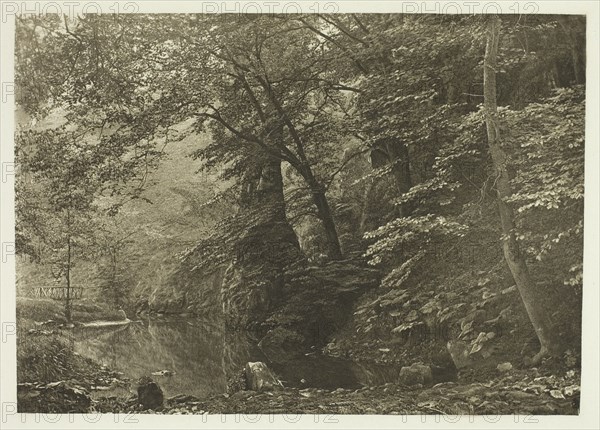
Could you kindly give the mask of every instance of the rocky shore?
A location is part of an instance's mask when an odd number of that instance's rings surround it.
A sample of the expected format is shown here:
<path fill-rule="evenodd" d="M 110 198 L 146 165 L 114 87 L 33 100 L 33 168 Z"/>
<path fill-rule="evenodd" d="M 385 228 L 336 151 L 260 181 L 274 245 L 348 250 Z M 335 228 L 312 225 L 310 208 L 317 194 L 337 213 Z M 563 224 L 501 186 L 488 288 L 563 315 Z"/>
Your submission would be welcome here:
<path fill-rule="evenodd" d="M 398 383 L 355 389 L 342 389 L 328 390 L 313 388 L 302 389 L 283 387 L 268 368 L 260 366 L 253 370 L 246 366 L 245 375 L 255 375 L 256 379 L 246 378 L 246 386 L 232 385 L 228 393 L 201 399 L 190 395 L 182 394 L 165 399 L 158 383 L 149 378 L 145 378 L 130 386 L 130 396 L 90 397 L 91 388 L 72 381 L 41 385 L 31 384 L 19 384 L 19 410 L 24 413 L 30 410 L 60 413 L 74 412 L 79 413 L 94 411 L 105 413 L 207 414 L 379 414 L 394 415 L 417 414 L 447 414 L 451 415 L 510 414 L 569 415 L 577 414 L 579 407 L 579 375 L 572 371 L 562 376 L 544 375 L 535 372 L 514 370 L 486 383 L 471 383 L 447 382 L 426 386 L 419 383 L 409 386 Z"/>

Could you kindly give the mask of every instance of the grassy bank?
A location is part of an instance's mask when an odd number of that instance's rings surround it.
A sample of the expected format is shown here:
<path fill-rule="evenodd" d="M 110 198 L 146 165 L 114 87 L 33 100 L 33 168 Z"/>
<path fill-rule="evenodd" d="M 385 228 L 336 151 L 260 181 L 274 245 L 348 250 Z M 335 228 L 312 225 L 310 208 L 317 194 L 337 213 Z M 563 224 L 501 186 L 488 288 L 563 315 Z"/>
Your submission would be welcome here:
<path fill-rule="evenodd" d="M 18 297 L 16 313 L 17 317 L 17 379 L 19 384 L 45 384 L 63 381 L 70 381 L 85 390 L 93 386 L 104 385 L 117 375 L 94 362 L 77 354 L 73 349 L 71 341 L 60 328 L 61 324 L 65 323 L 63 303 L 55 300 Z M 74 323 L 82 323 L 100 320 L 123 320 L 122 313 L 84 300 L 73 303 L 72 315 Z M 44 397 L 40 397 L 39 392 L 34 390 L 35 395 L 28 394 L 26 398 L 20 398 L 19 407 L 20 411 L 55 412 L 60 410 L 55 403 Z M 54 404 L 47 407 L 42 403 Z"/>
<path fill-rule="evenodd" d="M 66 322 L 64 314 L 64 303 L 58 300 L 23 297 L 17 297 L 17 304 L 16 309 L 17 323 L 19 328 L 30 328 L 35 325 L 34 322 L 43 322 L 52 320 L 58 323 L 62 323 Z M 100 320 L 109 321 L 123 320 L 123 313 L 115 309 L 83 299 L 74 301 L 72 305 L 72 321 L 83 323 Z"/>

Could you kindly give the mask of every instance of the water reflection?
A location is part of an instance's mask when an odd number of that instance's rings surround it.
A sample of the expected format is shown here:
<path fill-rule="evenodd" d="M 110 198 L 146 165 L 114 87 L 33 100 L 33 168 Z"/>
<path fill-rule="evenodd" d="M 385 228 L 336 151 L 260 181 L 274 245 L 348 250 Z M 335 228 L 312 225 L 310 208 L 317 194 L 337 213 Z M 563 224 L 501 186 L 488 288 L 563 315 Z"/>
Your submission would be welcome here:
<path fill-rule="evenodd" d="M 363 385 L 381 384 L 393 380 L 398 370 L 361 365 L 350 361 L 320 356 L 314 356 L 295 358 L 284 364 L 270 363 L 257 346 L 257 340 L 244 335 L 226 333 L 223 325 L 217 322 L 185 319 L 165 320 L 147 320 L 116 328 L 91 328 L 74 330 L 72 334 L 75 351 L 113 369 L 121 372 L 133 381 L 157 371 L 166 370 L 173 372 L 173 376 L 153 376 L 163 389 L 167 397 L 183 393 L 200 397 L 227 392 L 227 379 L 237 372 L 249 361 L 264 361 L 280 376 L 286 386 L 327 388 L 357 388 Z M 101 392 L 102 395 L 125 394 L 128 389 L 114 389 L 109 392 Z"/>

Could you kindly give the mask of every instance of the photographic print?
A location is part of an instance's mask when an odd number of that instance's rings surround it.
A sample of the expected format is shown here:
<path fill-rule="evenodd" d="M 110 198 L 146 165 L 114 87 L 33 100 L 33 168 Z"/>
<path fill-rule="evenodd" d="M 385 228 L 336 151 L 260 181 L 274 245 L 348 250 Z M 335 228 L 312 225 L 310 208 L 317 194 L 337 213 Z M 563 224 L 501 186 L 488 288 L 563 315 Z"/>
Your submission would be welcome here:
<path fill-rule="evenodd" d="M 119 414 L 131 417 L 235 414 L 340 416 L 344 415 L 577 416 L 586 393 L 582 389 L 582 308 L 584 301 L 584 216 L 586 136 L 586 82 L 597 81 L 597 71 L 589 68 L 586 13 L 558 13 L 503 7 L 474 11 L 345 11 L 333 3 L 320 3 L 321 8 L 244 9 L 202 8 L 189 12 L 171 4 L 167 12 L 144 11 L 141 2 L 115 2 L 121 9 L 54 10 L 10 9 L 14 23 L 14 160 L 9 175 L 14 194 L 14 223 L 14 241 L 7 264 L 15 266 L 16 409 L 13 414 Z"/>

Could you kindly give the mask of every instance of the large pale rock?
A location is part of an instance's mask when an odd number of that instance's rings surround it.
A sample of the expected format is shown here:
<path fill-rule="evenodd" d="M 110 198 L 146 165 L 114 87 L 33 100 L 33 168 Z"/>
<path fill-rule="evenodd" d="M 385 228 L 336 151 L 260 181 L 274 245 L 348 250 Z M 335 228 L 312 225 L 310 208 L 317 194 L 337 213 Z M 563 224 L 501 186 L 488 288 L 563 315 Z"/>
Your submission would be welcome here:
<path fill-rule="evenodd" d="M 430 367 L 422 364 L 413 364 L 413 365 L 401 368 L 398 379 L 398 382 L 408 386 L 420 384 L 423 385 L 429 385 L 432 383 L 433 379 L 432 371 Z"/>
<path fill-rule="evenodd" d="M 472 361 L 469 355 L 470 350 L 466 342 L 462 341 L 449 341 L 447 344 L 447 349 L 457 369 L 464 368 L 471 365 Z"/>
<path fill-rule="evenodd" d="M 505 362 L 497 365 L 497 370 L 502 373 L 508 372 L 509 371 L 513 369 L 513 367 L 511 363 L 509 362 Z"/>
<path fill-rule="evenodd" d="M 248 390 L 257 391 L 270 391 L 282 387 L 281 383 L 272 371 L 268 367 L 264 362 L 248 362 L 245 367 L 245 372 L 247 388 Z"/>

